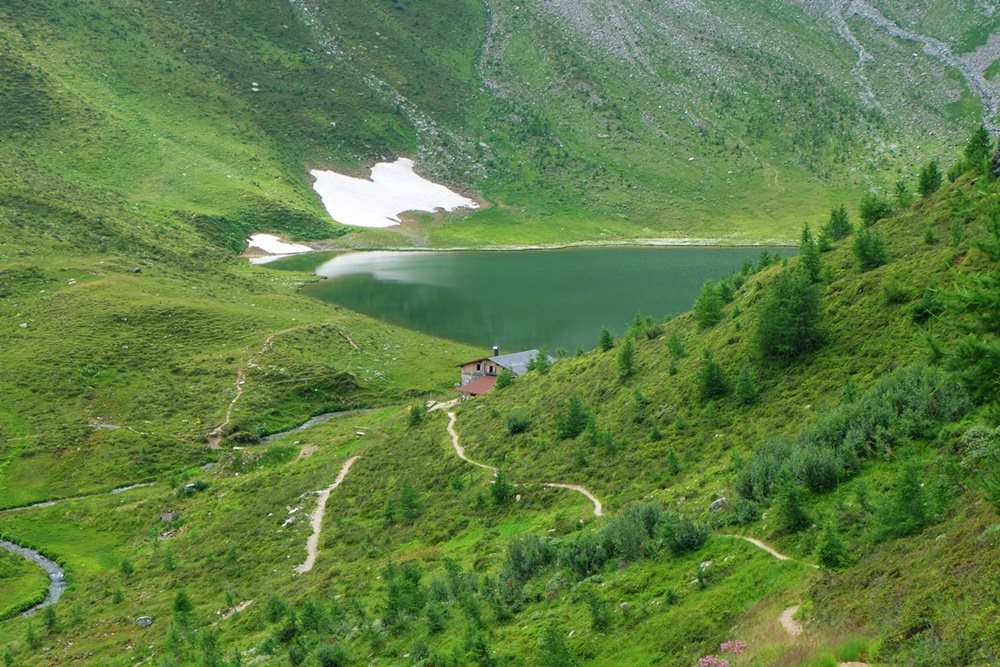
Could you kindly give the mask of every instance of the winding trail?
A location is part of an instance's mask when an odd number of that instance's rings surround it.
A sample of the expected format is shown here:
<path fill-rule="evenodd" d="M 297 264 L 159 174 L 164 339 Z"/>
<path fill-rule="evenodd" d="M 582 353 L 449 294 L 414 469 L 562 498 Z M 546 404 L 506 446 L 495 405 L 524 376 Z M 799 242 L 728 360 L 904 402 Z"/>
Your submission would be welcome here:
<path fill-rule="evenodd" d="M 317 507 L 310 516 L 310 522 L 312 529 L 312 533 L 308 539 L 306 546 L 307 556 L 305 561 L 294 569 L 296 573 L 301 574 L 311 571 L 317 559 L 319 551 L 319 542 L 326 506 L 332 491 L 339 487 L 346 477 L 351 467 L 360 456 L 353 456 L 346 461 L 333 484 L 319 492 L 319 497 Z"/>
<path fill-rule="evenodd" d="M 796 638 L 803 633 L 802 623 L 794 619 L 794 615 L 799 611 L 800 605 L 796 604 L 784 610 L 779 617 L 779 622 L 790 638 Z"/>
<path fill-rule="evenodd" d="M 460 443 L 460 439 L 455 427 L 457 417 L 454 412 L 448 411 L 449 420 L 447 430 L 451 437 L 453 446 L 457 455 L 463 460 L 471 464 L 491 471 L 494 477 L 498 477 L 498 468 L 469 459 Z M 580 484 L 550 483 L 540 483 L 541 486 L 571 490 L 580 493 L 589 499 L 594 504 L 594 517 L 603 517 L 603 504 L 596 496 Z"/>
<path fill-rule="evenodd" d="M 573 484 L 555 483 L 543 483 L 542 486 L 572 490 L 580 493 L 587 497 L 594 505 L 594 513 L 595 517 L 603 516 L 603 506 L 600 500 L 583 486 Z"/>
<path fill-rule="evenodd" d="M 15 543 L 0 539 L 0 548 L 14 554 L 22 557 L 42 567 L 49 576 L 50 580 L 46 597 L 43 601 L 22 612 L 21 616 L 31 616 L 41 609 L 56 604 L 67 588 L 64 572 L 59 564 L 47 558 L 38 552 Z"/>
<path fill-rule="evenodd" d="M 247 358 L 243 364 L 238 370 L 235 385 L 236 391 L 227 408 L 224 420 L 207 435 L 208 445 L 211 449 L 218 449 L 224 429 L 231 423 L 234 409 L 244 392 L 247 370 L 256 358 L 266 353 L 271 347 L 276 337 L 293 330 L 298 327 L 288 329 L 273 333 L 268 336 L 259 350 Z"/>
<path fill-rule="evenodd" d="M 457 420 L 457 415 L 450 410 L 447 414 L 449 418 L 449 422 L 447 426 L 447 430 L 451 437 L 454 448 L 458 456 L 463 460 L 471 464 L 491 471 L 494 477 L 498 476 L 498 468 L 475 461 L 467 457 L 463 448 L 460 443 L 459 435 L 455 429 L 455 424 Z"/>

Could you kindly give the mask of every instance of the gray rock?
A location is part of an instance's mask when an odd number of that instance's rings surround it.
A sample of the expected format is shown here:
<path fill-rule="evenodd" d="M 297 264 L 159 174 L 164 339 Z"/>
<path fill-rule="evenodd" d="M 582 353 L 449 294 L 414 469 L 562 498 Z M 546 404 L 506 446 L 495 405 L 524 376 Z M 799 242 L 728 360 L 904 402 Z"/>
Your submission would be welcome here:
<path fill-rule="evenodd" d="M 722 497 L 712 502 L 709 509 L 713 512 L 717 512 L 729 507 L 729 503 L 725 497 Z"/>
<path fill-rule="evenodd" d="M 153 622 L 153 618 L 150 616 L 141 616 L 136 619 L 136 625 L 142 628 L 145 628 L 151 626 Z"/>
<path fill-rule="evenodd" d="M 136 274 L 141 273 L 142 269 L 139 267 L 132 267 L 130 270 L 131 273 Z"/>

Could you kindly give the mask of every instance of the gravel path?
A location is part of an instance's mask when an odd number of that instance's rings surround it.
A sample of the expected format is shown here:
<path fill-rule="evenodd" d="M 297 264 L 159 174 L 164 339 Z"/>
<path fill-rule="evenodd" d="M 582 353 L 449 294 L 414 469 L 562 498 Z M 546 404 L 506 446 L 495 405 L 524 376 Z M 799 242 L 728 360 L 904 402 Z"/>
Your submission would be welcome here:
<path fill-rule="evenodd" d="M 319 551 L 319 542 L 326 506 L 332 491 L 339 487 L 346 477 L 351 467 L 359 457 L 355 456 L 348 459 L 344 464 L 333 484 L 319 492 L 319 497 L 317 507 L 310 516 L 310 522 L 312 529 L 312 533 L 308 539 L 306 546 L 307 556 L 305 561 L 295 568 L 296 573 L 301 574 L 308 572 L 314 567 Z"/>

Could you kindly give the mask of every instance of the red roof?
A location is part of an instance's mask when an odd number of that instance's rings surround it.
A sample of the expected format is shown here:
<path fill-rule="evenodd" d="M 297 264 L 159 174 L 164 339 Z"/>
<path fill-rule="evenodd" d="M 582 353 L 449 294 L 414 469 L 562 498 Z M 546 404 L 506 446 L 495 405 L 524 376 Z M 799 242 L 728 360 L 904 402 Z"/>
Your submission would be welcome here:
<path fill-rule="evenodd" d="M 497 380 L 497 376 L 493 375 L 484 375 L 463 386 L 458 388 L 457 392 L 472 395 L 478 395 L 485 394 L 493 388 Z"/>

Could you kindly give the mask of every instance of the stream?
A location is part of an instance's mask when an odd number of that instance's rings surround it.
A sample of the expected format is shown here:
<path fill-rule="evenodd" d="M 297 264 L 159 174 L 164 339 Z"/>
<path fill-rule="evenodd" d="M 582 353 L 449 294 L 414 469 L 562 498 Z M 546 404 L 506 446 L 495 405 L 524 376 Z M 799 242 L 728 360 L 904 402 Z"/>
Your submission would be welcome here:
<path fill-rule="evenodd" d="M 24 558 L 40 566 L 48 573 L 50 580 L 48 591 L 45 599 L 40 603 L 22 612 L 20 616 L 31 616 L 41 609 L 57 603 L 67 588 L 63 569 L 55 562 L 35 551 L 8 541 L 0 539 L 0 548 Z"/>

